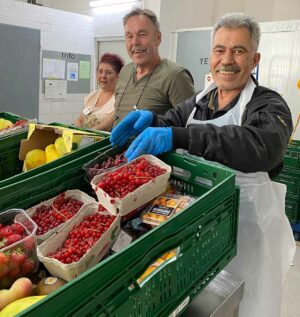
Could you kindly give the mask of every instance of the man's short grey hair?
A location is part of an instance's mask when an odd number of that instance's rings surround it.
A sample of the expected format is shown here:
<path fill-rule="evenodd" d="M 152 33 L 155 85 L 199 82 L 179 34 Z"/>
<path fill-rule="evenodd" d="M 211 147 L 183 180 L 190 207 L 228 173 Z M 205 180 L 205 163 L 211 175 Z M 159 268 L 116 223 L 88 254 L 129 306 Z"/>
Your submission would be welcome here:
<path fill-rule="evenodd" d="M 243 13 L 228 13 L 218 19 L 216 23 L 213 28 L 212 35 L 212 43 L 214 37 L 216 33 L 221 27 L 228 28 L 245 28 L 249 30 L 251 39 L 252 46 L 255 52 L 257 52 L 260 40 L 261 33 L 259 25 L 253 18 Z"/>
<path fill-rule="evenodd" d="M 124 16 L 123 20 L 123 24 L 125 27 L 125 25 L 130 18 L 134 16 L 145 16 L 150 19 L 154 26 L 156 30 L 156 31 L 160 31 L 160 25 L 157 18 L 156 14 L 151 10 L 147 9 L 136 8 L 132 10 L 129 13 Z"/>

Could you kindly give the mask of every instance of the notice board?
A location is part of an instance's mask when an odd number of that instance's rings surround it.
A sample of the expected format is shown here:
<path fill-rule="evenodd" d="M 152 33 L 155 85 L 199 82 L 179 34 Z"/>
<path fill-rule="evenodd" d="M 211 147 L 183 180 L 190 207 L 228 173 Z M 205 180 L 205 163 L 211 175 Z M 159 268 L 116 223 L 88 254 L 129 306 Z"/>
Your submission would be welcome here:
<path fill-rule="evenodd" d="M 0 107 L 0 111 L 4 112 L 8 111 L 28 118 L 37 118 L 39 113 L 39 87 L 40 65 L 40 30 L 15 26 L 4 24 L 0 24 Z"/>
<path fill-rule="evenodd" d="M 80 65 L 82 65 L 82 62 L 87 63 L 91 66 L 91 56 L 89 55 L 58 51 L 42 50 L 42 68 L 45 64 L 45 60 L 52 61 L 57 61 L 58 66 L 64 65 L 64 72 L 63 76 L 57 76 L 60 78 L 51 78 L 51 76 L 47 78 L 43 77 L 43 74 L 45 74 L 45 69 L 42 70 L 42 93 L 45 94 L 45 80 L 65 80 L 67 85 L 67 94 L 86 94 L 90 93 L 90 75 L 91 69 L 86 70 L 85 76 L 80 76 L 79 72 L 80 70 Z M 74 78 L 68 78 L 68 75 L 72 74 L 69 66 L 76 66 L 76 64 L 78 68 L 78 72 L 76 76 L 76 68 L 74 71 Z"/>

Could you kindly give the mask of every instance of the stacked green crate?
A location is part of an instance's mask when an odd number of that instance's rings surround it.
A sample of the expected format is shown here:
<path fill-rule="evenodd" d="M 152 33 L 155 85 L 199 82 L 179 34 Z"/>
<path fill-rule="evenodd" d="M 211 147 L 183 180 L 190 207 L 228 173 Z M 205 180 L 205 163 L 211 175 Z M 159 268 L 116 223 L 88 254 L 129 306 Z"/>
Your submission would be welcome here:
<path fill-rule="evenodd" d="M 1 130 L 0 131 L 0 139 L 8 137 L 8 136 L 18 134 L 23 132 L 28 131 L 28 122 L 34 122 L 35 120 L 25 118 L 15 114 L 8 112 L 0 112 L 0 118 L 3 119 L 7 120 L 13 123 L 15 125 L 14 126 L 7 129 Z M 19 122 L 20 124 L 17 123 Z"/>
<path fill-rule="evenodd" d="M 16 174 L 21 173 L 22 169 L 22 163 L 18 157 L 19 153 L 19 149 L 21 140 L 27 137 L 28 125 L 25 126 L 25 127 L 10 131 L 6 133 L 0 133 L 0 181 L 5 178 L 7 178 Z M 11 121 L 14 125 L 17 121 L 24 120 L 29 120 L 15 114 L 7 112 L 0 112 L 0 118 Z"/>
<path fill-rule="evenodd" d="M 18 121 L 25 120 L 26 120 L 26 121 L 30 119 L 28 119 L 12 113 L 8 112 L 0 112 L 0 118 L 2 118 L 6 120 L 8 120 L 12 122 L 14 124 Z"/>
<path fill-rule="evenodd" d="M 22 172 L 22 168 L 23 162 L 19 160 L 19 153 L 20 143 L 22 139 L 26 139 L 27 135 L 27 131 L 21 131 L 23 132 L 13 134 L 0 138 L 0 184 L 2 179 L 5 179 Z"/>
<path fill-rule="evenodd" d="M 100 141 L 96 142 L 81 149 L 79 149 L 65 156 L 53 161 L 26 172 L 22 172 L 23 161 L 19 160 L 19 152 L 21 140 L 27 138 L 27 131 L 23 131 L 23 132 L 10 135 L 6 137 L 0 138 L 0 187 L 4 187 L 12 183 L 18 182 L 24 179 L 32 177 L 32 176 L 43 172 L 73 160 L 88 153 L 99 150 L 105 146 L 109 145 L 109 133 L 101 131 L 97 131 L 97 133 L 104 138 Z M 78 130 L 78 128 L 74 126 L 66 126 L 69 128 Z M 82 130 L 95 133 L 96 131 L 92 131 L 87 129 L 80 129 Z M 56 123 L 52 125 L 58 126 L 61 124 Z"/>
<path fill-rule="evenodd" d="M 179 213 L 132 243 L 128 247 L 106 259 L 18 315 L 34 317 L 43 315 L 47 310 L 47 315 L 60 317 L 108 316 L 143 316 L 147 317 L 175 315 L 175 309 L 184 308 L 183 302 L 188 304 L 226 265 L 236 254 L 238 212 L 239 195 L 235 185 L 235 175 L 232 170 L 203 161 L 199 161 L 173 153 L 167 153 L 160 158 L 172 167 L 172 179 L 182 190 L 185 194 L 198 197 L 186 210 Z M 25 208 L 56 195 L 63 190 L 78 188 L 86 191 L 89 187 L 85 181 L 85 173 L 81 166 L 92 159 L 96 153 L 89 153 L 84 156 L 40 174 L 0 189 L 0 211 L 14 206 Z M 153 274 L 142 286 L 137 281 L 149 265 L 165 253 L 178 248 L 178 257 Z"/>
<path fill-rule="evenodd" d="M 300 222 L 300 141 L 295 140 L 290 143 L 287 150 L 284 161 L 284 165 L 283 169 L 279 175 L 274 180 L 287 185 L 286 206 L 286 214 L 291 224 L 295 224 Z"/>

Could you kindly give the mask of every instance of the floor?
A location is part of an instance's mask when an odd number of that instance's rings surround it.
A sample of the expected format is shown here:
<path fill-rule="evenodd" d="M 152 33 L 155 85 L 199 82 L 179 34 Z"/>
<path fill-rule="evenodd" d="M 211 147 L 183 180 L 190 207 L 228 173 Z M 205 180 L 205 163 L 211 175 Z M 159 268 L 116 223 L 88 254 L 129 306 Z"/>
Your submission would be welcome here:
<path fill-rule="evenodd" d="M 293 264 L 289 270 L 286 284 L 284 288 L 284 294 L 283 299 L 282 312 L 281 317 L 300 317 L 300 299 L 299 301 L 300 295 L 300 242 L 297 242 L 297 246 L 296 253 L 294 259 Z"/>

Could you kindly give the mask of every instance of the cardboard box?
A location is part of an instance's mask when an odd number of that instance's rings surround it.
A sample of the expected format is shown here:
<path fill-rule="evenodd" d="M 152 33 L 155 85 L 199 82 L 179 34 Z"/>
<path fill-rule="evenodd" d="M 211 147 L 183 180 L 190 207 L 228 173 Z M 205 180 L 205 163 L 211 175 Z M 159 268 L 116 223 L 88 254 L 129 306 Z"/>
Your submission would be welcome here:
<path fill-rule="evenodd" d="M 96 194 L 99 202 L 109 211 L 113 214 L 123 216 L 140 207 L 166 191 L 168 180 L 170 176 L 171 172 L 171 167 L 152 155 L 143 155 L 138 158 L 145 157 L 151 164 L 160 166 L 160 167 L 165 169 L 167 172 L 159 176 L 145 184 L 144 184 L 129 194 L 122 198 L 114 197 L 110 197 L 107 193 L 97 186 L 101 179 L 107 175 L 107 172 L 100 175 L 96 175 L 93 179 L 91 183 L 92 187 Z M 131 163 L 123 164 L 121 168 Z M 119 168 L 116 168 L 117 171 Z"/>
<path fill-rule="evenodd" d="M 79 149 L 94 143 L 103 139 L 103 136 L 89 132 L 82 131 L 63 127 L 53 126 L 37 124 L 29 124 L 29 127 L 27 139 L 21 141 L 19 156 L 20 160 L 24 161 L 26 154 L 30 151 L 36 149 L 40 149 L 44 150 L 49 144 L 53 144 L 58 137 L 62 137 L 64 141 L 67 153 L 70 153 L 71 151 Z"/>
<path fill-rule="evenodd" d="M 105 255 L 108 252 L 111 245 L 117 236 L 120 230 L 120 217 L 116 217 L 116 218 L 109 228 L 78 262 L 74 262 L 69 264 L 65 264 L 53 258 L 47 257 L 47 254 L 54 252 L 62 246 L 69 233 L 73 228 L 73 227 L 81 222 L 85 216 L 93 214 L 97 212 L 99 203 L 92 202 L 83 206 L 80 212 L 75 215 L 72 219 L 59 229 L 60 230 L 43 242 L 37 249 L 38 258 L 45 266 L 51 275 L 59 277 L 65 280 L 69 281 L 76 277 L 98 263 Z M 106 210 L 103 214 L 110 214 Z"/>

